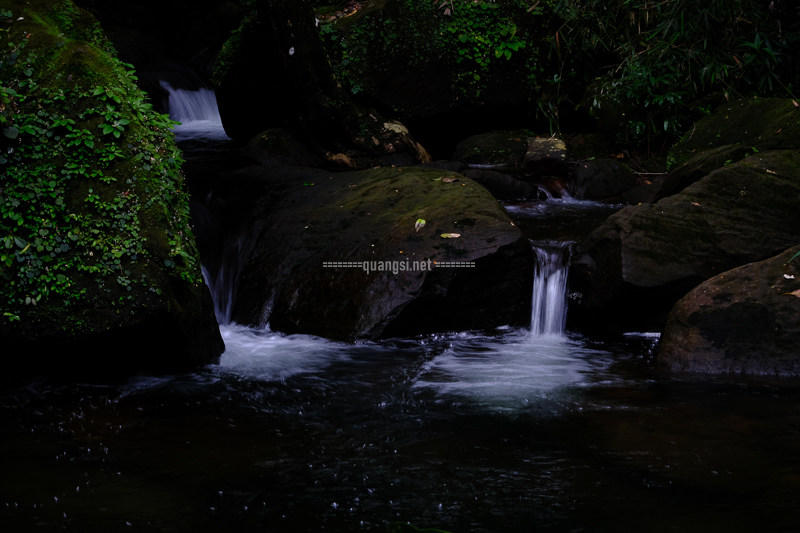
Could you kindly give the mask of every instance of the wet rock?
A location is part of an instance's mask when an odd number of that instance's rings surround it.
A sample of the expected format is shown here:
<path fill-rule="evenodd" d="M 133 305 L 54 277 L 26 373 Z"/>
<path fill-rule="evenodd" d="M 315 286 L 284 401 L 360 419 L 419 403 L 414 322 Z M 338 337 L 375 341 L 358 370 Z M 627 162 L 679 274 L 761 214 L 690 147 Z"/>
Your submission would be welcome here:
<path fill-rule="evenodd" d="M 527 140 L 528 144 L 523 163 L 526 170 L 534 174 L 541 175 L 562 176 L 566 175 L 566 146 L 563 140 L 555 137 L 529 137 Z"/>
<path fill-rule="evenodd" d="M 492 131 L 467 138 L 458 144 L 452 158 L 455 161 L 459 161 L 471 166 L 518 166 L 522 161 L 527 149 L 525 138 L 522 132 L 508 131 Z"/>
<path fill-rule="evenodd" d="M 435 161 L 421 164 L 422 167 L 429 168 L 451 171 L 452 172 L 461 172 L 465 169 L 468 168 L 466 164 L 460 161 L 454 161 L 442 160 L 440 161 Z"/>
<path fill-rule="evenodd" d="M 570 272 L 570 290 L 580 295 L 580 305 L 572 309 L 600 320 L 616 315 L 642 315 L 668 312 L 674 303 L 700 282 L 725 271 L 750 262 L 763 260 L 795 244 L 800 231 L 800 170 L 800 155 L 793 151 L 777 151 L 760 154 L 717 170 L 677 194 L 653 204 L 630 206 L 613 215 L 576 247 Z"/>
<path fill-rule="evenodd" d="M 663 184 L 655 198 L 656 201 L 677 193 L 704 177 L 714 170 L 740 160 L 744 157 L 753 153 L 752 148 L 739 145 L 725 145 L 719 147 L 703 151 L 691 156 L 689 160 L 671 171 L 665 178 Z"/>
<path fill-rule="evenodd" d="M 618 197 L 633 188 L 636 183 L 635 176 L 625 164 L 615 159 L 597 159 L 580 162 L 573 170 L 573 178 L 570 188 L 571 195 L 577 198 L 594 199 L 604 199 Z"/>
<path fill-rule="evenodd" d="M 800 376 L 800 351 L 797 346 L 800 335 L 800 259 L 788 262 L 800 250 L 800 246 L 796 246 L 773 258 L 739 267 L 716 276 L 699 285 L 677 303 L 671 313 L 659 347 L 657 359 L 661 366 L 671 370 L 710 373 L 724 372 Z"/>
<path fill-rule="evenodd" d="M 463 175 L 471 179 L 485 187 L 493 196 L 499 200 L 507 201 L 531 199 L 546 199 L 547 195 L 537 186 L 518 179 L 509 175 L 489 170 L 477 169 L 469 169 L 463 172 Z"/>
<path fill-rule="evenodd" d="M 229 176 L 229 189 L 214 194 L 228 196 L 227 205 L 246 218 L 255 247 L 242 268 L 233 311 L 234 321 L 255 326 L 267 323 L 275 330 L 346 340 L 490 327 L 506 324 L 525 325 L 529 322 L 533 260 L 530 246 L 499 203 L 482 187 L 463 176 L 442 170 L 419 168 L 387 168 L 335 174 L 320 170 L 273 166 L 246 168 Z M 397 273 L 384 270 L 366 273 L 363 266 L 326 268 L 324 262 L 356 262 L 387 262 L 397 266 Z M 444 268 L 441 262 L 475 262 L 475 268 Z M 433 266 L 433 270 L 413 270 L 414 262 Z M 458 238 L 442 239 L 444 233 L 460 234 Z M 418 218 L 427 221 L 418 231 L 415 226 Z"/>
<path fill-rule="evenodd" d="M 633 205 L 653 203 L 660 190 L 663 185 L 663 181 L 643 184 L 637 186 L 623 194 L 622 197 L 625 202 Z"/>
<path fill-rule="evenodd" d="M 241 151 L 242 156 L 262 165 L 281 164 L 310 167 L 322 167 L 326 163 L 286 130 L 280 129 L 271 129 L 262 132 L 255 136 Z"/>

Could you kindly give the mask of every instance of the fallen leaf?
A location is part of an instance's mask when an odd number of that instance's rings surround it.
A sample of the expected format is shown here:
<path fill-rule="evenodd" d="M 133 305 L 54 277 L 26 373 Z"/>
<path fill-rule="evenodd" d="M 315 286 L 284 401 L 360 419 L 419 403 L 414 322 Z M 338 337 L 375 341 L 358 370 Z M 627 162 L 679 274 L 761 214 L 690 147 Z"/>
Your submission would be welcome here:
<path fill-rule="evenodd" d="M 776 134 L 780 133 L 782 130 L 782 128 L 778 130 L 774 133 Z"/>
<path fill-rule="evenodd" d="M 693 206 L 694 205 L 700 207 L 700 204 L 695 202 L 691 202 Z"/>
<path fill-rule="evenodd" d="M 460 234 L 454 233 L 444 233 L 446 234 L 441 234 L 441 237 L 446 238 L 456 238 L 460 237 Z"/>
<path fill-rule="evenodd" d="M 771 174 L 775 174 L 777 173 L 771 170 L 767 169 L 766 172 Z"/>
<path fill-rule="evenodd" d="M 793 103 L 796 108 L 800 107 L 800 103 L 799 105 L 798 102 L 793 100 Z"/>
<path fill-rule="evenodd" d="M 415 228 L 417 232 L 418 231 L 423 227 L 425 226 L 426 222 L 424 219 L 418 219 L 415 224 Z"/>
<path fill-rule="evenodd" d="M 785 295 L 792 295 L 797 297 L 800 298 L 800 289 L 797 290 L 789 293 L 785 293 Z"/>
<path fill-rule="evenodd" d="M 442 178 L 442 181 L 446 183 L 451 183 L 459 180 L 456 178 Z"/>
<path fill-rule="evenodd" d="M 784 274 L 784 278 L 787 279 L 795 279 L 794 275 Z"/>

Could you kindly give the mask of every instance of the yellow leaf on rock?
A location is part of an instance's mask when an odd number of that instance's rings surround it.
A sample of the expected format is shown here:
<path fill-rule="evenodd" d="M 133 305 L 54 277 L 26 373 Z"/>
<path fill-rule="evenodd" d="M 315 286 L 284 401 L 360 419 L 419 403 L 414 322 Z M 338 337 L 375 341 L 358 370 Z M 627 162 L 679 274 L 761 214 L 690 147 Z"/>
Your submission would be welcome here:
<path fill-rule="evenodd" d="M 454 233 L 444 233 L 446 234 L 441 234 L 441 237 L 446 238 L 456 238 L 460 237 L 460 234 Z"/>

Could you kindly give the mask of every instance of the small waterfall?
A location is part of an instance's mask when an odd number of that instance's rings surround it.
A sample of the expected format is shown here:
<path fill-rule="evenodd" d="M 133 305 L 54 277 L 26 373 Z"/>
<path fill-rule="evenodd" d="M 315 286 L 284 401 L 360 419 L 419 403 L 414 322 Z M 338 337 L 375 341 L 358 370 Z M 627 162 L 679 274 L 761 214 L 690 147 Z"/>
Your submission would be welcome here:
<path fill-rule="evenodd" d="M 544 195 L 546 200 L 547 199 L 553 199 L 553 196 L 551 192 L 545 187 L 541 185 L 537 185 L 537 187 Z"/>
<path fill-rule="evenodd" d="M 570 242 L 533 242 L 533 248 L 536 255 L 536 267 L 534 275 L 532 302 L 532 311 L 530 337 L 538 337 L 544 335 L 562 335 L 566 326 L 567 303 L 567 282 L 569 251 Z"/>
<path fill-rule="evenodd" d="M 252 249 L 254 242 L 249 236 L 249 229 L 235 218 L 224 202 L 209 194 L 206 205 L 193 199 L 190 203 L 191 215 L 202 263 L 202 274 L 212 296 L 216 318 L 220 325 L 230 324 L 232 320 L 239 275 L 242 267 Z"/>
<path fill-rule="evenodd" d="M 174 89 L 168 82 L 160 81 L 161 87 L 169 93 L 169 115 L 170 119 L 183 123 L 175 128 L 177 140 L 192 139 L 210 139 L 223 140 L 228 138 L 224 131 L 214 91 L 205 87 L 194 91 L 179 89 Z"/>

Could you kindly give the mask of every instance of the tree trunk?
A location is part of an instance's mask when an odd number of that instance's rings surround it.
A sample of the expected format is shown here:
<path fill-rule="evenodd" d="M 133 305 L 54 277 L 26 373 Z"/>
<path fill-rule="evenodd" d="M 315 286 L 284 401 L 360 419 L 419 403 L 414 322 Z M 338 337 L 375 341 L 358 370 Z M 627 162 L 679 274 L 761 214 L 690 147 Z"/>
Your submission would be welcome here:
<path fill-rule="evenodd" d="M 354 104 L 335 76 L 316 28 L 316 20 L 309 4 L 301 0 L 257 0 L 258 19 L 271 31 L 270 46 L 277 49 L 286 71 L 275 75 L 286 77 L 286 87 L 294 93 L 286 100 L 297 102 L 299 125 L 305 136 L 331 159 L 353 167 L 353 159 L 372 159 L 397 153 L 407 153 L 419 162 L 431 161 L 430 156 L 411 136 L 402 124 L 385 120 L 375 111 L 363 111 Z"/>

